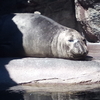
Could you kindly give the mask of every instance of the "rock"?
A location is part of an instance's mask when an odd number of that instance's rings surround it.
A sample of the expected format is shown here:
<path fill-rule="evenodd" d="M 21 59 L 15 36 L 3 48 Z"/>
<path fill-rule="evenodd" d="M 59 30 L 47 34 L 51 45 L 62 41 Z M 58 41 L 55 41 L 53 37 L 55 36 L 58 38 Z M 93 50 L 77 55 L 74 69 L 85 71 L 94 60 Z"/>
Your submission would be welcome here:
<path fill-rule="evenodd" d="M 98 0 L 75 0 L 76 17 L 78 22 L 82 25 L 82 29 L 84 29 L 80 31 L 83 32 L 87 40 L 91 42 L 100 42 L 100 1 Z"/>
<path fill-rule="evenodd" d="M 30 84 L 38 83 L 42 84 L 43 83 L 55 83 L 59 84 L 60 83 L 65 84 L 69 84 L 90 83 L 92 84 L 97 83 L 100 81 L 100 53 L 98 52 L 100 49 L 100 44 L 88 44 L 88 46 L 90 50 L 89 57 L 86 58 L 86 61 L 79 61 L 63 59 L 51 58 L 0 58 L 0 82 L 1 88 L 8 88 L 8 87 L 20 84 L 27 83 L 32 83 Z"/>
<path fill-rule="evenodd" d="M 75 16 L 74 1 L 72 0 L 66 0 L 68 1 L 64 0 L 1 0 L 0 5 L 0 15 L 4 14 L 15 13 L 34 13 L 34 11 L 38 11 L 42 13 L 41 14 L 51 18 L 52 19 L 63 25 L 64 25 L 68 27 L 76 29 L 77 28 Z"/>

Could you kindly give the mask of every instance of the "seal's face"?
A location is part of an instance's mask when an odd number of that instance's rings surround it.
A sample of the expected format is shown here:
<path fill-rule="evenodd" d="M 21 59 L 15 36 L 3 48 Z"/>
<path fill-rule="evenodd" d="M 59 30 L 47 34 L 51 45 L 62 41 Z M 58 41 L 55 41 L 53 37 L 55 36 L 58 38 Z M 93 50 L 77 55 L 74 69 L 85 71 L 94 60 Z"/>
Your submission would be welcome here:
<path fill-rule="evenodd" d="M 83 38 L 85 37 L 83 37 L 76 31 L 72 29 L 70 30 L 68 30 L 61 33 L 58 38 L 59 42 L 58 40 L 57 50 L 60 58 L 61 57 L 71 59 L 84 59 L 86 56 L 88 52 L 86 42 L 87 41 Z"/>
<path fill-rule="evenodd" d="M 69 45 L 68 53 L 70 50 L 69 57 L 72 59 L 84 59 L 86 56 L 88 52 L 85 38 L 83 37 L 79 34 L 74 32 L 75 33 L 72 32 L 70 37 L 66 38 L 69 39 L 66 41 L 69 41 L 65 44 Z M 76 34 L 77 34 L 77 35 L 76 36 Z"/>

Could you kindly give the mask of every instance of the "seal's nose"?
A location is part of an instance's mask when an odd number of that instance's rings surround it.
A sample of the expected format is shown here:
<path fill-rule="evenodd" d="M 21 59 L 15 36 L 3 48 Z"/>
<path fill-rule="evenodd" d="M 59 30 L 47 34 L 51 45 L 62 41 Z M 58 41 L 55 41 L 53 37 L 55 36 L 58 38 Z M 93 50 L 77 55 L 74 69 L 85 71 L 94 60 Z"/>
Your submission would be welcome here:
<path fill-rule="evenodd" d="M 74 43 L 74 47 L 76 48 L 78 54 L 85 55 L 89 54 L 88 53 L 87 47 L 84 45 L 82 45 L 84 44 L 79 41 L 78 41 Z"/>
<path fill-rule="evenodd" d="M 87 55 L 88 53 L 87 49 L 83 54 L 83 55 Z"/>
<path fill-rule="evenodd" d="M 79 41 L 75 41 L 77 42 L 74 42 L 74 47 L 76 48 L 80 48 L 81 47 L 82 49 L 82 46 Z"/>

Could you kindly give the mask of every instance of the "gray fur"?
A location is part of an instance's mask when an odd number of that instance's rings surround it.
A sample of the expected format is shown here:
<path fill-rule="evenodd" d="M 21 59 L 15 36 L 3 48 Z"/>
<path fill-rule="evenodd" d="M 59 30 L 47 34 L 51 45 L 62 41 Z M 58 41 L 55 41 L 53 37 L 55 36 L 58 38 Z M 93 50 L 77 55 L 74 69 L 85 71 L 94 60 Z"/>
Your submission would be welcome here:
<path fill-rule="evenodd" d="M 44 16 L 36 13 L 36 14 L 27 13 L 25 14 L 21 13 L 23 14 L 12 14 L 1 17 L 1 20 L 0 20 L 2 24 L 0 24 L 1 29 L 0 30 L 0 56 L 23 56 L 42 57 L 56 57 L 73 59 L 77 59 L 85 57 L 87 54 L 87 47 L 84 41 L 84 39 L 78 32 L 73 29 L 68 28 L 59 24 L 51 19 Z M 72 39 L 72 41 L 68 41 L 71 39 Z M 75 46 L 76 45 L 78 46 Z"/>

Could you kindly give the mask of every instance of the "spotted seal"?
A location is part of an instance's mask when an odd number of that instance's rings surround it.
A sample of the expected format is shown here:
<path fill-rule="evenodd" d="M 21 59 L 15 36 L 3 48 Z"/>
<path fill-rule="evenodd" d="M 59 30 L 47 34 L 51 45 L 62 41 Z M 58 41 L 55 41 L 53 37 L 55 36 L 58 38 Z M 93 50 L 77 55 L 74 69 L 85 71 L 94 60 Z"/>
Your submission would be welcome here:
<path fill-rule="evenodd" d="M 2 17 L 0 20 L 2 24 L 0 24 L 0 56 L 20 56 L 41 57 L 53 57 L 60 58 L 75 59 L 79 59 L 84 58 L 87 54 L 88 50 L 87 49 L 85 38 L 80 35 L 80 33 L 73 29 L 63 26 L 49 18 L 38 13 L 18 13 L 14 14 L 10 14 Z"/>

